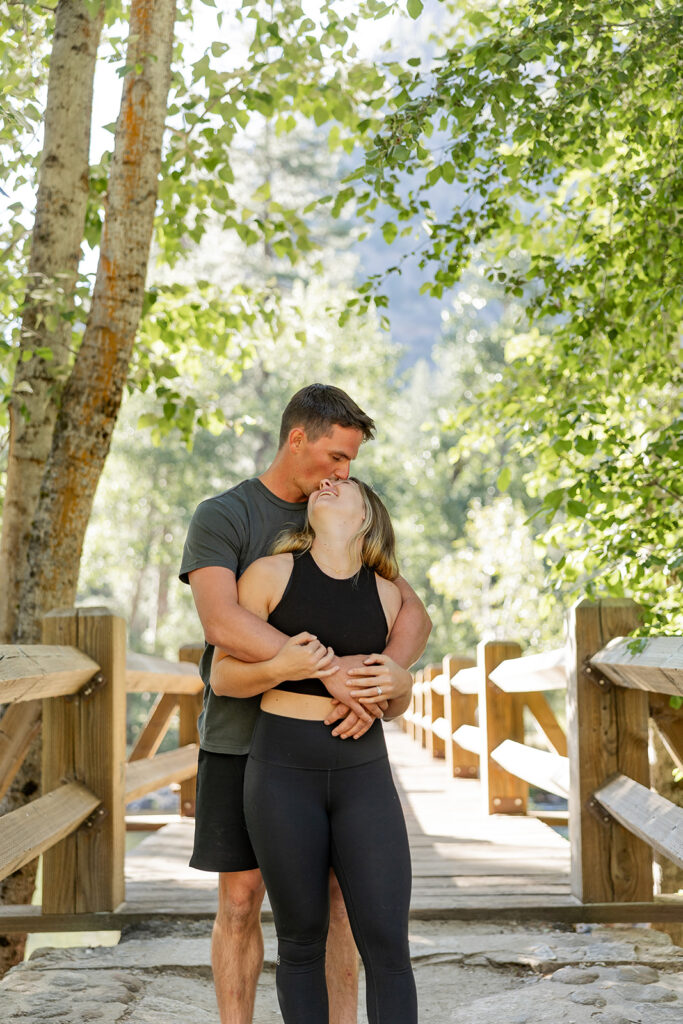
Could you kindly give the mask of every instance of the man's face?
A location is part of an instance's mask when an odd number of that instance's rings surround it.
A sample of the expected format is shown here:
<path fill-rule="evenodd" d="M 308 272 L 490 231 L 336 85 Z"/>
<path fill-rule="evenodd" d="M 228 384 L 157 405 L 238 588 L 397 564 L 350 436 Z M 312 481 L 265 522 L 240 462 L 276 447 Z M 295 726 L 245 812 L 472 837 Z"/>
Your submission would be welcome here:
<path fill-rule="evenodd" d="M 330 434 L 324 435 L 313 441 L 309 440 L 303 430 L 293 431 L 290 435 L 290 447 L 295 457 L 295 479 L 303 495 L 307 496 L 318 489 L 323 479 L 344 480 L 348 478 L 350 470 L 350 464 L 356 457 L 363 439 L 362 431 L 356 428 L 334 425 Z"/>

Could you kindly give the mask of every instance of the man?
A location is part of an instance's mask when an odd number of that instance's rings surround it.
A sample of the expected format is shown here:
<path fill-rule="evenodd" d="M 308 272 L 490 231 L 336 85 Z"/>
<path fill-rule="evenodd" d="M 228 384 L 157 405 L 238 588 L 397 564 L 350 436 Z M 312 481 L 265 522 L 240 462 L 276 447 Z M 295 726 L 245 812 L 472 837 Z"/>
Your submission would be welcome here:
<path fill-rule="evenodd" d="M 207 644 L 199 668 L 205 684 L 204 705 L 199 721 L 200 749 L 197 783 L 195 843 L 191 866 L 219 873 L 218 911 L 212 938 L 213 973 L 222 1024 L 250 1024 L 263 953 L 259 913 L 265 890 L 244 823 L 242 803 L 243 774 L 260 697 L 240 699 L 216 696 L 208 685 L 214 645 L 245 661 L 262 661 L 275 655 L 287 637 L 237 604 L 237 579 L 252 561 L 269 553 L 277 536 L 286 528 L 303 525 L 307 499 L 323 479 L 345 479 L 363 441 L 373 438 L 374 423 L 341 388 L 316 383 L 300 390 L 289 402 L 282 417 L 278 451 L 271 465 L 260 477 L 246 480 L 224 493 L 200 503 L 193 517 L 184 549 L 180 579 L 190 583 Z M 331 1024 L 355 1024 L 357 1000 L 357 957 L 338 884 L 332 875 L 327 965 Z M 364 655 L 334 659 L 340 670 L 324 680 L 329 693 L 340 702 L 326 723 L 344 740 L 363 733 L 372 723 L 372 714 L 382 714 L 382 705 L 362 705 L 350 695 L 349 678 L 354 680 L 353 691 L 377 695 L 375 676 L 387 668 L 364 663 Z M 404 580 L 397 580 L 404 601 L 386 650 L 396 664 L 394 714 L 406 709 L 410 696 L 410 676 L 405 670 L 418 659 L 424 649 L 431 625 L 421 602 Z"/>

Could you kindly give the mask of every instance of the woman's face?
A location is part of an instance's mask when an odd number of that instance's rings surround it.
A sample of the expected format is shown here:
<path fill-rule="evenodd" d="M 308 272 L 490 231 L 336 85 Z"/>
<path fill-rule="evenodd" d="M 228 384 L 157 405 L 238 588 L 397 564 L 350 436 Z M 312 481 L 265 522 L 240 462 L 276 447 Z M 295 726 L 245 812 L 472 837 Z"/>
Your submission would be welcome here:
<path fill-rule="evenodd" d="M 308 502 L 308 516 L 312 529 L 316 531 L 316 524 L 333 524 L 339 529 L 344 528 L 354 533 L 360 529 L 365 517 L 365 505 L 359 486 L 352 480 L 338 480 L 324 479 L 317 490 L 311 493 Z"/>

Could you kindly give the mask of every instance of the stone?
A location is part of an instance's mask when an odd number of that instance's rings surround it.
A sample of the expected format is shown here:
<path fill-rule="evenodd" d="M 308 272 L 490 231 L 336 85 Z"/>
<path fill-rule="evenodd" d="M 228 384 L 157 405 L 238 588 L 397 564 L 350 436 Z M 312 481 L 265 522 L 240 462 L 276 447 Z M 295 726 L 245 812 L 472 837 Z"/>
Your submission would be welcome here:
<path fill-rule="evenodd" d="M 641 984 L 650 984 L 659 981 L 659 973 L 656 969 L 643 965 L 620 966 L 617 971 L 617 976 L 620 981 L 629 982 L 635 982 Z"/>
<path fill-rule="evenodd" d="M 589 984 L 599 979 L 599 972 L 568 966 L 566 966 L 554 972 L 551 978 L 552 981 L 558 982 L 569 985 L 582 985 Z"/>
<path fill-rule="evenodd" d="M 571 993 L 570 998 L 573 1002 L 582 1005 L 602 1007 L 606 1006 L 606 999 L 598 993 L 585 990 L 579 990 Z"/>
<path fill-rule="evenodd" d="M 674 991 L 658 984 L 639 985 L 639 984 L 622 983 L 614 986 L 611 990 L 614 995 L 629 1002 L 643 1002 L 648 1003 L 669 1002 L 677 1000 L 678 996 Z"/>
<path fill-rule="evenodd" d="M 542 960 L 549 961 L 557 960 L 557 955 L 551 947 L 547 945 L 539 945 L 531 948 L 531 952 L 537 957 Z"/>

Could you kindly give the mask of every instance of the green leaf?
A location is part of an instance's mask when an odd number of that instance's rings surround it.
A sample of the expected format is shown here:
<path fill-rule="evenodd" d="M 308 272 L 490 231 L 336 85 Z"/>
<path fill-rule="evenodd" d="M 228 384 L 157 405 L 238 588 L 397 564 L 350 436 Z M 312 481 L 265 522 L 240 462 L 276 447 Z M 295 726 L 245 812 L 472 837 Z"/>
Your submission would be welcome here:
<path fill-rule="evenodd" d="M 416 19 L 419 17 L 423 10 L 424 5 L 422 0 L 408 0 L 407 5 L 407 11 L 411 18 Z"/>
<path fill-rule="evenodd" d="M 391 244 L 397 236 L 398 230 L 397 226 L 392 221 L 387 221 L 382 226 L 382 234 L 385 241 L 389 244 Z"/>
<path fill-rule="evenodd" d="M 507 490 L 511 479 L 511 473 L 508 466 L 504 466 L 498 475 L 496 483 L 499 490 L 503 492 Z"/>

